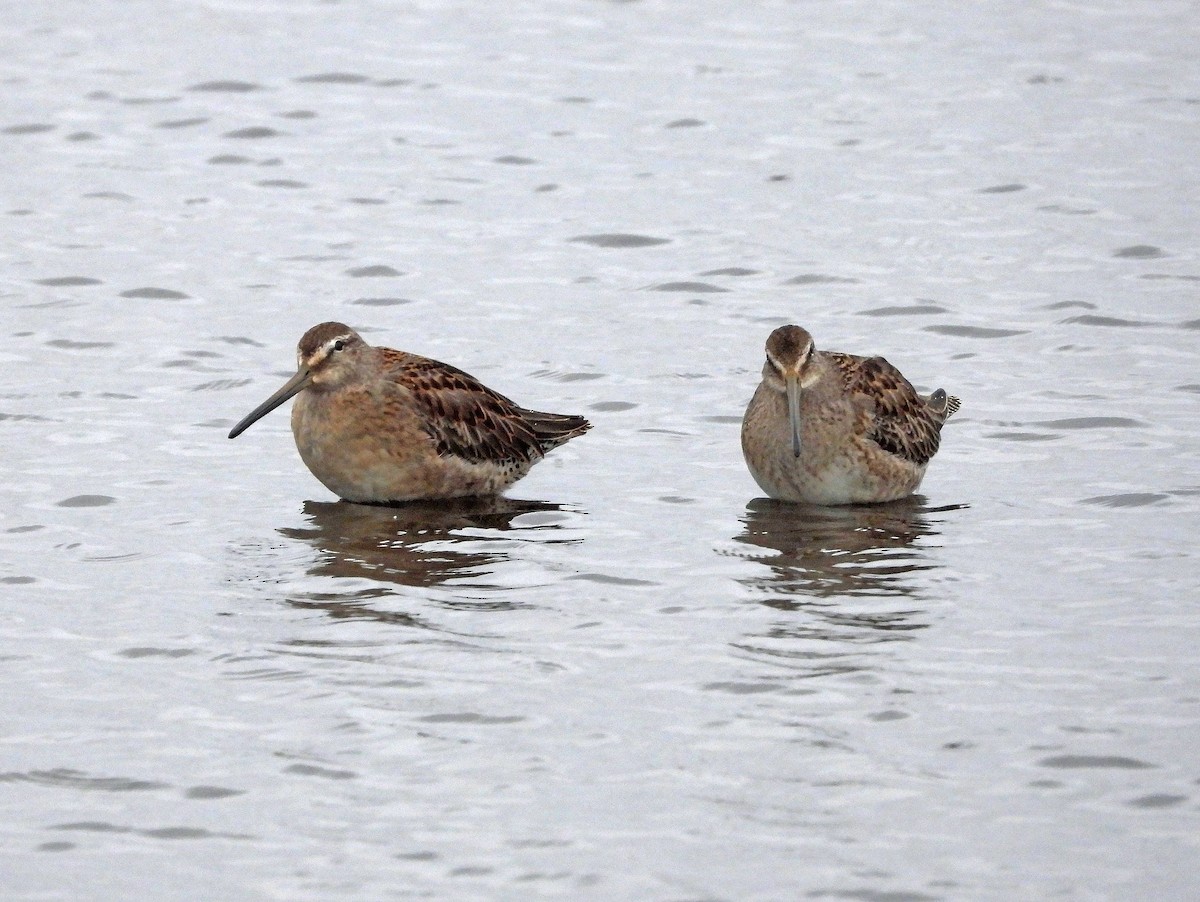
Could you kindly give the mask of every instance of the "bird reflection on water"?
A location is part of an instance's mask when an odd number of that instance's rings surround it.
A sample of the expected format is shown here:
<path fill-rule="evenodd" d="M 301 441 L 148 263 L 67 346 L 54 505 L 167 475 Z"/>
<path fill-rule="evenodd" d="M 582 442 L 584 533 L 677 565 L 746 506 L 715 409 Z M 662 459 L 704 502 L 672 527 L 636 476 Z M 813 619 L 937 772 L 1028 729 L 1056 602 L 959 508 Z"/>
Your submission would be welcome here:
<path fill-rule="evenodd" d="M 759 603 L 791 615 L 775 622 L 767 633 L 745 640 L 743 651 L 787 658 L 816 675 L 861 670 L 863 646 L 904 640 L 930 625 L 927 612 L 919 603 L 940 565 L 919 542 L 939 535 L 941 515 L 964 506 L 928 507 L 923 496 L 912 496 L 892 503 L 859 506 L 825 507 L 793 504 L 762 498 L 750 502 L 743 520 L 744 531 L 733 539 L 751 548 L 733 553 L 764 566 L 754 575 L 740 579 Z"/>
<path fill-rule="evenodd" d="M 521 607 L 521 602 L 489 597 L 492 591 L 513 588 L 498 578 L 496 571 L 510 560 L 511 542 L 537 537 L 537 542 L 556 541 L 546 533 L 565 529 L 569 509 L 557 504 L 495 496 L 412 503 L 388 507 L 339 502 L 306 501 L 303 510 L 312 526 L 280 528 L 281 535 L 309 543 L 320 553 L 309 571 L 310 576 L 369 581 L 368 585 L 356 591 L 336 590 L 309 593 L 289 599 L 294 606 L 320 609 L 337 618 L 372 619 L 417 626 L 423 625 L 413 615 L 387 610 L 373 602 L 396 595 L 396 587 L 432 589 L 449 583 L 454 589 L 455 606 L 500 610 Z M 573 542 L 568 533 L 558 541 Z"/>
<path fill-rule="evenodd" d="M 914 546 L 915 540 L 939 533 L 930 517 L 958 506 L 929 509 L 920 495 L 885 504 L 832 507 L 801 505 L 760 498 L 749 503 L 743 522 L 746 530 L 735 540 L 773 552 L 749 557 L 769 566 L 771 574 L 749 581 L 755 588 L 787 594 L 763 602 L 787 609 L 795 606 L 797 596 L 815 595 L 820 597 L 851 596 L 915 596 L 921 591 L 915 576 L 936 567 L 922 550 Z"/>

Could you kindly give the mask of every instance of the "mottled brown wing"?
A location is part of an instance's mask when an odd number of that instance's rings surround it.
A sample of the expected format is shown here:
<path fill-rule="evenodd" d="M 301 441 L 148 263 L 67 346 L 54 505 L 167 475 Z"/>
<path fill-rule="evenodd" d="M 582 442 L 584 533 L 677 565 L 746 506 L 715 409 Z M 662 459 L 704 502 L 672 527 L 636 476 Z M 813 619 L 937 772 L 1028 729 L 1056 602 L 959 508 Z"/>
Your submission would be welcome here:
<path fill-rule="evenodd" d="M 847 391 L 860 398 L 868 411 L 867 436 L 885 450 L 918 465 L 926 464 L 939 448 L 941 422 L 905 377 L 881 356 L 868 358 L 831 352 L 831 356 L 841 372 Z"/>
<path fill-rule="evenodd" d="M 422 425 L 435 443 L 438 454 L 455 456 L 473 462 L 535 461 L 544 456 L 536 434 L 512 401 L 487 387 L 461 369 L 434 360 L 393 351 L 385 354 L 391 379 L 408 390 L 421 415 Z"/>

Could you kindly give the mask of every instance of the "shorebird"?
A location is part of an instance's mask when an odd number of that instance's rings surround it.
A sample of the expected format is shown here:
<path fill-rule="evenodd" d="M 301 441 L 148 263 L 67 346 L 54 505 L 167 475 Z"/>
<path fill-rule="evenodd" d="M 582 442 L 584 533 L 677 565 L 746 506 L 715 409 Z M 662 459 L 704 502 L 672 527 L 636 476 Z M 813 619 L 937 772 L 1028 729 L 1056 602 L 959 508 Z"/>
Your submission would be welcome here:
<path fill-rule="evenodd" d="M 915 491 L 938 447 L 943 422 L 959 409 L 960 401 L 939 388 L 927 396 L 920 395 L 896 368 L 881 357 L 865 357 L 815 349 L 811 335 L 798 325 L 785 325 L 773 331 L 767 341 L 763 379 L 749 403 L 742 423 L 741 442 L 748 468 L 759 486 L 773 499 L 827 505 L 881 502 L 903 498 Z"/>
<path fill-rule="evenodd" d="M 290 422 L 300 456 L 313 475 L 337 496 L 352 502 L 386 504 L 406 501 L 495 495 L 522 477 L 550 450 L 587 431 L 591 425 L 584 417 L 541 412 L 523 408 L 456 367 L 428 358 L 366 343 L 355 331 L 339 322 L 324 322 L 309 329 L 298 343 L 298 372 L 230 431 L 230 439 L 295 395 Z"/>

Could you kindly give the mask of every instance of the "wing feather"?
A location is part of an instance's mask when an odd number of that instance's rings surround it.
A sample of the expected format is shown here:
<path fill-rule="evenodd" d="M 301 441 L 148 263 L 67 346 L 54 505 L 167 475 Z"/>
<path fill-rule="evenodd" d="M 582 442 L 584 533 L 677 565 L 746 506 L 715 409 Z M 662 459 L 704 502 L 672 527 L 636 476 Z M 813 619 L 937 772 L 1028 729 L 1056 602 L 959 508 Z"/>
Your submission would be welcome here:
<path fill-rule="evenodd" d="M 484 385 L 468 373 L 450 365 L 427 358 L 386 349 L 378 349 L 384 353 L 390 379 L 407 390 L 420 414 L 421 425 L 433 441 L 439 455 L 454 456 L 473 462 L 501 463 L 515 461 L 532 463 L 544 456 L 537 434 L 514 402 Z"/>
<path fill-rule="evenodd" d="M 834 361 L 849 394 L 860 401 L 866 413 L 866 435 L 883 449 L 917 465 L 926 464 L 938 450 L 942 423 L 948 414 L 938 414 L 898 370 L 882 357 L 864 357 L 832 352 L 828 356 Z"/>

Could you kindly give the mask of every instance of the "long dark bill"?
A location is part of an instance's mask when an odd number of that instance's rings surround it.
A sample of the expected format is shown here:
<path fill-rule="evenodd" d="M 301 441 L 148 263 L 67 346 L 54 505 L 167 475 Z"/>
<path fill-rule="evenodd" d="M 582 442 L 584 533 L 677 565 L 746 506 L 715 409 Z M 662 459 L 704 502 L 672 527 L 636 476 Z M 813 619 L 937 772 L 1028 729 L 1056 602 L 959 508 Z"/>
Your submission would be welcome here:
<path fill-rule="evenodd" d="M 785 381 L 793 451 L 796 458 L 800 458 L 801 452 L 801 387 L 798 373 L 787 374 Z"/>
<path fill-rule="evenodd" d="M 311 373 L 307 368 L 302 368 L 277 391 L 240 421 L 229 433 L 228 438 L 232 439 L 237 437 L 248 427 L 307 387 L 311 379 Z"/>

